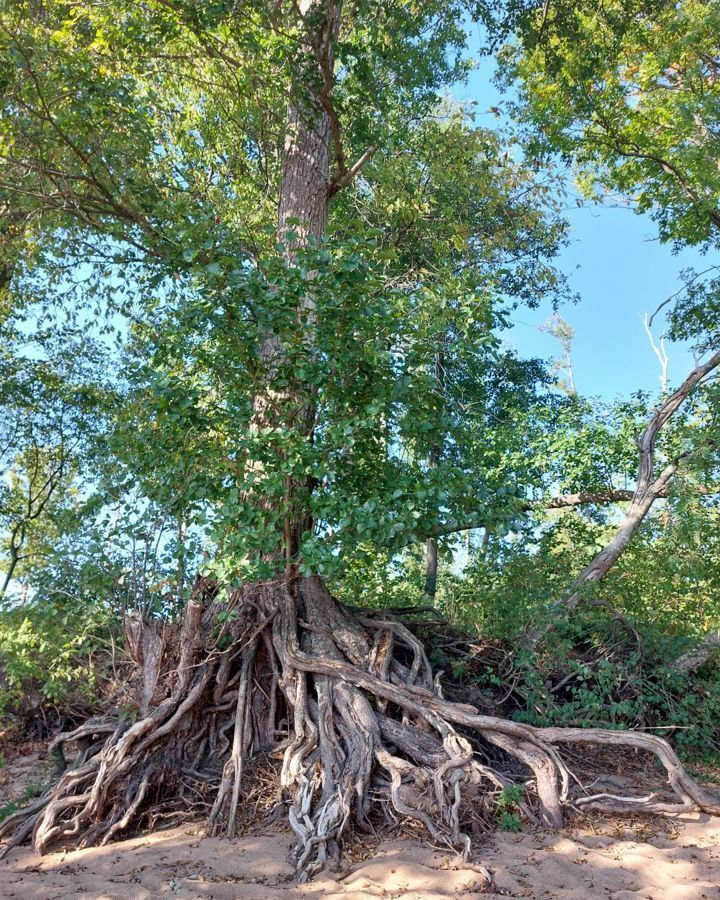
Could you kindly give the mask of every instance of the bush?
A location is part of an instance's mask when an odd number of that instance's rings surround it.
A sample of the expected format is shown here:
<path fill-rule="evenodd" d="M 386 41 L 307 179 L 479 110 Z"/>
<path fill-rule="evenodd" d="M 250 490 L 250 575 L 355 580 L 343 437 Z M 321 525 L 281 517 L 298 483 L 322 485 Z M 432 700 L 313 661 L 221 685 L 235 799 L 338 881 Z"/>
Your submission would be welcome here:
<path fill-rule="evenodd" d="M 53 597 L 15 604 L 0 611 L 0 719 L 14 714 L 25 715 L 41 706 L 66 706 L 93 707 L 97 702 L 98 682 L 109 660 L 107 640 L 112 632 L 110 610 L 101 603 L 82 603 L 57 593 Z"/>
<path fill-rule="evenodd" d="M 514 703 L 513 717 L 517 720 L 539 725 L 612 728 L 616 729 L 643 728 L 671 738 L 682 757 L 716 762 L 720 755 L 720 664 L 711 661 L 695 674 L 680 674 L 669 668 L 668 661 L 677 657 L 682 650 L 678 640 L 648 629 L 638 632 L 639 640 L 623 626 L 606 615 L 595 613 L 577 613 L 572 622 L 552 632 L 541 649 L 536 652 L 519 650 L 513 655 Z M 493 673 L 489 671 L 479 679 L 492 688 Z"/>

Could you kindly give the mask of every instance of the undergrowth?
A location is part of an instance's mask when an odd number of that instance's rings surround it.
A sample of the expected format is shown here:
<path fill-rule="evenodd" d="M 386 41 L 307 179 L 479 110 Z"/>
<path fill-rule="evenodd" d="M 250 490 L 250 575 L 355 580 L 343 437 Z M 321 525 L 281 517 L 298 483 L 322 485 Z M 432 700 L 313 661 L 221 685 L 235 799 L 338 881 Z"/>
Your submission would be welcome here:
<path fill-rule="evenodd" d="M 63 717 L 65 712 L 94 710 L 101 701 L 101 687 L 104 676 L 112 662 L 112 637 L 114 629 L 108 609 L 99 603 L 77 604 L 60 595 L 7 606 L 0 609 L 0 727 L 12 720 L 38 723 L 38 736 L 45 737 L 43 723 Z"/>
<path fill-rule="evenodd" d="M 682 642 L 648 628 L 631 630 L 601 612 L 577 613 L 572 622 L 551 631 L 542 645 L 535 651 L 500 641 L 468 640 L 465 645 L 434 639 L 433 661 L 476 702 L 484 700 L 490 709 L 500 702 L 503 713 L 518 721 L 534 725 L 646 730 L 670 739 L 683 759 L 715 763 L 720 762 L 720 661 L 710 660 L 694 674 L 681 674 L 672 670 L 668 662 L 682 653 Z"/>
<path fill-rule="evenodd" d="M 37 780 L 28 785 L 21 794 L 20 796 L 0 807 L 0 823 L 15 812 L 25 806 L 32 800 L 42 795 L 48 784 L 40 780 Z"/>

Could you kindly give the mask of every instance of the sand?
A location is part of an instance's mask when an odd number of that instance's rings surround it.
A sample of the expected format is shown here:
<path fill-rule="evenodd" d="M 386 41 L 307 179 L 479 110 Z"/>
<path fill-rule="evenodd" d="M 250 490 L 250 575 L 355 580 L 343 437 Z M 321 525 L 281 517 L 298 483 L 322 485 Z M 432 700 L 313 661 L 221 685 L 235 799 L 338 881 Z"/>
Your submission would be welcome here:
<path fill-rule="evenodd" d="M 157 897 L 259 900 L 399 898 L 406 900 L 439 900 L 443 898 L 518 897 L 566 900 L 597 897 L 615 900 L 697 900 L 720 897 L 720 819 L 690 813 L 675 820 L 671 831 L 637 824 L 620 832 L 618 823 L 553 833 L 532 830 L 516 835 L 501 832 L 489 838 L 479 855 L 495 876 L 496 892 L 483 895 L 477 874 L 453 866 L 448 856 L 416 840 L 384 841 L 369 858 L 354 865 L 342 879 L 322 876 L 305 885 L 295 885 L 287 858 L 292 836 L 280 833 L 231 840 L 205 837 L 193 827 L 176 828 L 98 848 L 36 856 L 26 848 L 14 850 L 0 864 L 0 897 L 27 900 L 69 900 L 75 898 L 148 900 Z"/>
<path fill-rule="evenodd" d="M 209 898 L 216 900 L 292 900 L 399 898 L 406 900 L 439 900 L 443 898 L 518 897 L 545 900 L 577 900 L 581 898 L 608 898 L 612 900 L 720 900 L 720 819 L 695 812 L 664 821 L 639 818 L 585 820 L 559 833 L 529 828 L 518 834 L 499 832 L 490 836 L 478 850 L 478 859 L 494 873 L 495 893 L 481 893 L 481 880 L 475 872 L 455 866 L 450 856 L 416 840 L 398 839 L 382 842 L 340 877 L 321 876 L 306 885 L 296 885 L 287 856 L 293 836 L 280 832 L 230 840 L 205 837 L 200 828 L 186 826 L 150 834 L 98 848 L 52 853 L 40 858 L 27 848 L 19 848 L 0 861 L 0 900 L 72 900 L 76 898 L 142 900 L 156 897 Z M 0 802 L 23 789 L 37 774 L 42 762 L 31 752 L 0 772 Z"/>

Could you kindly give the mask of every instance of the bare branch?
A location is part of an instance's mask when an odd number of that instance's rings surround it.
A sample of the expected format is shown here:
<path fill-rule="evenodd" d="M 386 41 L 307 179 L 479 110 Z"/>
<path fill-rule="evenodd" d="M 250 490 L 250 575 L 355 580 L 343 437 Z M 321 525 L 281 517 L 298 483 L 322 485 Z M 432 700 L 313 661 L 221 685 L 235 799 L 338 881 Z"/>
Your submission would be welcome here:
<path fill-rule="evenodd" d="M 652 349 L 658 359 L 661 369 L 660 381 L 662 393 L 666 393 L 668 388 L 668 372 L 669 358 L 666 347 L 664 333 L 660 338 L 659 344 L 655 342 L 651 327 L 651 319 L 646 312 L 642 321 Z"/>
<path fill-rule="evenodd" d="M 695 386 L 720 365 L 720 350 L 706 362 L 693 370 L 676 391 L 671 394 L 656 411 L 638 439 L 639 456 L 637 485 L 625 517 L 612 538 L 599 554 L 589 563 L 576 579 L 569 595 L 555 602 L 550 611 L 571 611 L 582 602 L 584 585 L 600 580 L 616 562 L 647 515 L 654 502 L 665 492 L 680 463 L 689 453 L 676 457 L 656 477 L 654 467 L 654 455 L 657 436 L 662 428 L 687 398 Z M 537 629 L 530 634 L 531 643 L 536 644 L 545 632 Z"/>

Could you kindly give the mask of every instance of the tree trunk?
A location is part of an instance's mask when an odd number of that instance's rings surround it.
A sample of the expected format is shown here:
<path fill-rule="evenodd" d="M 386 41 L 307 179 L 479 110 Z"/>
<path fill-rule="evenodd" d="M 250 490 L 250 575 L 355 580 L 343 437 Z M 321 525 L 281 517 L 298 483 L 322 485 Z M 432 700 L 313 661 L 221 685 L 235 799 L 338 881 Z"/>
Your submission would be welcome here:
<path fill-rule="evenodd" d="M 289 242 L 288 254 L 307 243 L 308 239 L 323 236 L 327 224 L 329 175 L 330 125 L 328 114 L 321 108 L 311 106 L 307 101 L 297 100 L 290 105 L 286 132 L 278 214 L 278 231 L 280 238 L 284 239 L 289 231 L 294 231 L 297 237 Z"/>
<path fill-rule="evenodd" d="M 426 571 L 424 589 L 425 596 L 433 603 L 435 599 L 437 586 L 438 566 L 438 550 L 437 541 L 433 538 L 428 538 L 426 545 Z"/>
<path fill-rule="evenodd" d="M 298 251 L 311 241 L 323 237 L 327 222 L 330 176 L 330 151 L 331 127 L 329 115 L 317 96 L 296 83 L 291 86 L 291 97 L 288 109 L 279 197 L 277 228 L 279 239 L 284 243 L 286 260 L 292 263 Z M 315 416 L 314 398 L 287 391 L 275 392 L 269 389 L 255 396 L 251 429 L 256 430 L 269 425 L 284 424 L 296 429 L 301 428 L 307 440 L 312 440 Z M 333 66 L 333 48 L 340 22 L 340 3 L 302 0 L 298 10 L 305 21 L 316 15 L 319 23 L 306 34 L 304 49 L 313 77 L 322 80 L 323 72 Z M 304 500 L 295 498 L 299 484 L 288 479 L 285 501 L 287 507 L 283 532 L 279 537 L 287 561 L 295 558 L 302 534 L 312 528 L 313 523 L 307 508 L 308 481 L 303 486 L 306 491 Z M 284 356 L 281 336 L 271 331 L 264 338 L 260 353 L 269 378 Z M 312 297 L 306 296 L 298 312 L 299 317 L 312 309 Z M 307 316 L 302 325 L 307 331 L 313 318 Z M 308 333 L 307 342 L 313 344 L 313 335 Z M 263 497 L 257 500 L 265 507 Z"/>
<path fill-rule="evenodd" d="M 0 600 L 4 599 L 6 593 L 12 581 L 15 571 L 20 560 L 20 551 L 23 545 L 25 538 L 25 526 L 22 522 L 15 525 L 12 529 L 9 538 L 9 542 L 8 553 L 9 557 L 2 585 L 0 585 Z"/>
<path fill-rule="evenodd" d="M 11 310 L 11 288 L 16 266 L 16 255 L 25 235 L 27 227 L 27 214 L 13 209 L 13 204 L 4 194 L 0 192 L 0 326 L 9 317 Z"/>

